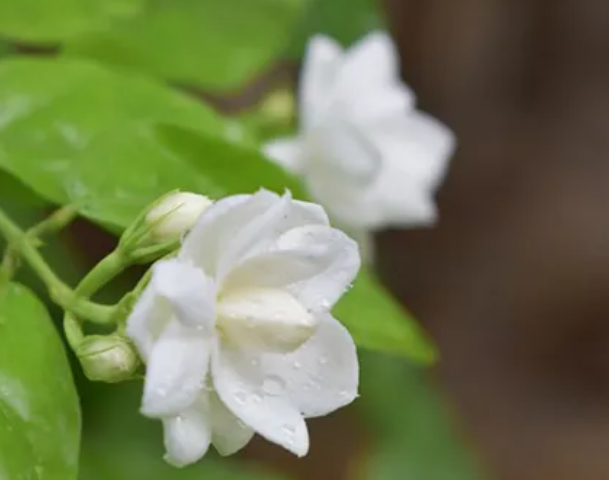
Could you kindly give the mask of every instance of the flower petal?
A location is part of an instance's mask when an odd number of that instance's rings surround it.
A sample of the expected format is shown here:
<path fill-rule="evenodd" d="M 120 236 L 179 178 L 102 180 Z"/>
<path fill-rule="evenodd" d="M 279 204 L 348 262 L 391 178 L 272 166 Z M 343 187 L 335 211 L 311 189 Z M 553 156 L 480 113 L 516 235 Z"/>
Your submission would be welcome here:
<path fill-rule="evenodd" d="M 301 158 L 302 146 L 300 142 L 297 138 L 283 138 L 271 141 L 264 145 L 263 150 L 264 154 L 280 166 L 291 172 L 299 173 L 302 167 L 301 162 Z"/>
<path fill-rule="evenodd" d="M 162 334 L 154 346 L 148 361 L 142 406 L 141 410 L 144 415 L 152 417 L 160 417 L 177 415 L 192 405 L 203 388 L 204 380 L 208 370 L 210 354 L 210 341 L 202 332 L 192 329 L 183 327 L 179 322 L 173 321 Z"/>
<path fill-rule="evenodd" d="M 234 415 L 266 439 L 283 447 L 299 456 L 303 456 L 308 452 L 309 440 L 306 424 L 301 414 L 282 391 L 282 385 L 273 382 L 282 382 L 281 379 L 263 376 L 258 364 L 256 355 L 248 356 L 245 352 L 234 351 L 224 344 L 212 359 L 212 371 L 214 386 L 221 400 Z"/>
<path fill-rule="evenodd" d="M 321 206 L 311 203 L 293 200 L 290 193 L 286 192 L 281 198 L 277 198 L 276 202 L 265 211 L 256 217 L 252 217 L 248 223 L 234 233 L 233 238 L 226 246 L 219 260 L 217 270 L 217 281 L 219 285 L 225 279 L 227 274 L 241 262 L 252 256 L 267 251 L 280 235 L 298 226 L 319 224 L 328 226 L 329 220 L 324 210 Z"/>
<path fill-rule="evenodd" d="M 231 412 L 227 408 L 220 399 L 215 391 L 210 391 L 208 394 L 209 407 L 212 424 L 212 443 L 220 455 L 225 456 L 231 455 L 242 449 L 250 441 L 254 434 L 253 430 L 241 421 Z"/>
<path fill-rule="evenodd" d="M 297 350 L 291 353 L 283 355 L 268 354 L 263 357 L 262 368 L 268 375 L 276 376 L 285 380 L 287 395 L 305 417 L 313 417 L 325 415 L 352 402 L 357 396 L 359 377 L 359 368 L 356 347 L 351 336 L 344 326 L 327 313 L 321 321 L 314 336 Z"/>
<path fill-rule="evenodd" d="M 357 243 L 337 229 L 318 225 L 310 225 L 290 230 L 279 238 L 270 252 L 248 259 L 231 272 L 225 283 L 227 289 L 236 289 L 254 285 L 260 288 L 281 288 L 287 290 L 298 299 L 303 306 L 313 312 L 330 309 L 353 281 L 360 267 L 360 257 Z"/>
<path fill-rule="evenodd" d="M 127 335 L 131 338 L 138 349 L 143 360 L 147 361 L 154 343 L 170 321 L 172 316 L 171 308 L 165 300 L 157 295 L 154 287 L 149 285 L 144 291 L 134 306 L 131 313 L 127 319 L 126 330 Z"/>
<path fill-rule="evenodd" d="M 178 259 L 172 259 L 158 262 L 154 265 L 151 282 L 158 295 L 166 299 L 170 305 L 176 318 L 187 326 L 203 330 L 209 332 L 213 332 L 215 317 L 215 289 L 213 280 L 205 276 L 202 270 Z"/>
<path fill-rule="evenodd" d="M 325 115 L 332 99 L 335 81 L 339 71 L 343 54 L 341 47 L 331 38 L 321 35 L 315 35 L 309 40 L 304 60 L 303 69 L 301 76 L 299 97 L 301 121 L 303 128 L 307 130 L 315 125 L 317 121 Z"/>
<path fill-rule="evenodd" d="M 455 149 L 455 136 L 445 125 L 429 115 L 417 111 L 407 116 L 387 118 L 368 131 L 381 149 L 385 158 L 396 170 L 402 172 L 402 176 L 407 176 L 421 188 L 433 192 L 443 179 L 450 159 Z"/>
<path fill-rule="evenodd" d="M 180 258 L 191 262 L 202 269 L 208 277 L 215 277 L 218 258 L 228 242 L 242 226 L 265 211 L 278 200 L 278 195 L 262 190 L 253 195 L 237 195 L 224 198 L 218 201 L 205 212 L 197 223 L 185 237 L 180 253 Z"/>
<path fill-rule="evenodd" d="M 341 105 L 354 116 L 362 120 L 368 120 L 380 117 L 388 113 L 393 112 L 403 115 L 415 106 L 415 94 L 400 80 L 400 72 L 399 57 L 395 44 L 389 35 L 384 32 L 372 32 L 352 46 L 346 53 L 337 81 L 336 94 L 343 99 Z"/>
<path fill-rule="evenodd" d="M 211 440 L 211 428 L 209 414 L 203 409 L 197 406 L 183 412 L 178 416 L 167 419 L 163 419 L 164 431 L 164 442 L 166 450 L 165 460 L 174 466 L 179 467 L 184 467 L 197 461 L 205 455 L 209 447 Z"/>

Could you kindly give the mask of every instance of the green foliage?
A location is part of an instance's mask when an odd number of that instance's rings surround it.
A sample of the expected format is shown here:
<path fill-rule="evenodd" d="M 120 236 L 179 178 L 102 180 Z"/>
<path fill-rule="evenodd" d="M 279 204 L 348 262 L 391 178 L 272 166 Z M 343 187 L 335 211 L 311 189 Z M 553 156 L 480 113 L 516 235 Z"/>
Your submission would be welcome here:
<path fill-rule="evenodd" d="M 57 42 L 78 34 L 94 29 L 107 27 L 113 19 L 132 16 L 139 11 L 143 4 L 143 0 L 45 0 L 1 0 L 0 5 L 0 34 L 4 35 L 23 42 L 46 43 Z"/>
<path fill-rule="evenodd" d="M 286 479 L 260 469 L 255 465 L 249 464 L 245 467 L 230 459 L 219 459 L 210 452 L 203 461 L 183 469 L 176 469 L 163 462 L 163 443 L 161 433 L 161 422 L 148 420 L 137 413 L 141 399 L 141 385 L 131 384 L 114 385 L 110 391 L 106 386 L 91 386 L 90 399 L 95 401 L 86 405 L 86 428 L 83 438 L 80 480 L 265 480 L 279 480 Z"/>
<path fill-rule="evenodd" d="M 437 354 L 433 344 L 429 342 L 414 318 L 399 305 L 374 277 L 368 269 L 362 268 L 352 290 L 341 299 L 334 312 L 337 317 L 346 325 L 358 344 L 366 348 L 404 355 L 418 363 L 429 364 L 435 362 Z"/>
<path fill-rule="evenodd" d="M 89 57 L 115 65 L 125 66 L 181 84 L 216 90 L 233 90 L 240 87 L 267 68 L 285 44 L 296 20 L 308 0 L 151 0 L 141 15 L 113 24 L 112 28 L 83 35 L 68 42 L 65 50 L 67 54 Z"/>
<path fill-rule="evenodd" d="M 44 306 L 25 288 L 17 284 L 4 284 L 0 289 L 0 478 L 5 479 L 67 480 L 76 479 L 80 436 L 80 414 L 77 395 L 63 346 Z"/>
<path fill-rule="evenodd" d="M 304 54 L 306 43 L 313 34 L 327 34 L 345 46 L 348 46 L 372 30 L 382 28 L 384 23 L 379 10 L 380 0 L 312 0 L 305 14 L 301 18 L 296 28 L 287 52 L 289 57 L 299 58 Z"/>
<path fill-rule="evenodd" d="M 426 372 L 407 365 L 398 359 L 367 353 L 361 356 L 361 397 L 358 404 L 379 440 L 371 456 L 363 462 L 365 466 L 357 480 L 395 480 L 414 479 L 437 480 L 481 480 L 470 452 L 455 431 L 449 408 L 431 382 Z"/>

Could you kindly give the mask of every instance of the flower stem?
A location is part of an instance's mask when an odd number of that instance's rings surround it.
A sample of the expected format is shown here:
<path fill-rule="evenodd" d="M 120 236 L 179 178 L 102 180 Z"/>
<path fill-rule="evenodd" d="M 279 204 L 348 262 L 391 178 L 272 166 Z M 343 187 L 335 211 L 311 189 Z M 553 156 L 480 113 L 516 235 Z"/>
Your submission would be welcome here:
<path fill-rule="evenodd" d="M 84 277 L 74 291 L 84 297 L 89 297 L 95 293 L 129 266 L 129 262 L 124 256 L 121 249 L 116 249 L 103 259 L 91 270 Z"/>
<path fill-rule="evenodd" d="M 113 323 L 114 307 L 95 304 L 77 296 L 74 291 L 60 280 L 47 263 L 43 257 L 33 245 L 34 240 L 9 218 L 10 217 L 0 208 L 0 232 L 6 239 L 9 245 L 16 249 L 46 286 L 52 300 L 64 309 L 93 322 L 103 324 Z M 44 229 L 52 225 L 58 225 L 51 220 Z M 63 218 L 59 216 L 55 218 Z"/>

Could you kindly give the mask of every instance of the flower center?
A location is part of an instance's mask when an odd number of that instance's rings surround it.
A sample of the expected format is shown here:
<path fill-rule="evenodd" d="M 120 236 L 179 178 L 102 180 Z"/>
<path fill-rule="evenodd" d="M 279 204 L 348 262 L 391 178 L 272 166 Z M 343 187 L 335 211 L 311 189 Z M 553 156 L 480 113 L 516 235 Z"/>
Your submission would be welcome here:
<path fill-rule="evenodd" d="M 217 309 L 217 327 L 225 336 L 227 340 L 244 348 L 286 353 L 295 350 L 312 336 L 319 321 L 305 309 L 296 298 L 287 292 L 278 289 L 258 288 L 237 288 L 221 295 L 218 300 Z"/>

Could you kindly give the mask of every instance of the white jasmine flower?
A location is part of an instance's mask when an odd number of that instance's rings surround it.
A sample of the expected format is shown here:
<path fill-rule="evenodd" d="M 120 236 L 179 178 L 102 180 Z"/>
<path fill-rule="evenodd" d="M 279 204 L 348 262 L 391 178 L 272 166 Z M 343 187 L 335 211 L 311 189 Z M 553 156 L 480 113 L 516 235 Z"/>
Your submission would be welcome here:
<path fill-rule="evenodd" d="M 265 152 L 278 163 L 303 177 L 312 195 L 343 225 L 354 229 L 371 230 L 390 225 L 431 225 L 437 217 L 433 194 L 442 178 L 454 148 L 453 134 L 443 125 L 431 117 L 416 110 L 414 94 L 400 81 L 398 55 L 388 34 L 373 32 L 346 51 L 330 38 L 315 35 L 310 41 L 304 62 L 299 94 L 300 130 L 297 136 L 273 141 L 265 146 Z"/>
<path fill-rule="evenodd" d="M 169 195 L 162 199 L 150 209 L 146 216 L 146 220 L 152 227 L 152 235 L 158 240 L 171 240 L 179 237 L 191 228 L 204 211 L 211 206 L 213 202 L 206 196 L 188 192 L 179 192 Z"/>
<path fill-rule="evenodd" d="M 331 228 L 324 210 L 318 205 L 293 200 L 289 194 L 281 196 L 262 190 L 253 195 L 237 195 L 220 200 L 208 209 L 186 237 L 177 258 L 156 263 L 150 283 L 128 319 L 127 330 L 147 364 L 142 410 L 145 415 L 163 420 L 168 461 L 179 466 L 194 462 L 203 456 L 211 443 L 224 456 L 242 449 L 255 432 L 300 456 L 307 454 L 309 442 L 304 418 L 325 415 L 351 402 L 357 396 L 358 364 L 355 345 L 349 333 L 329 312 L 353 280 L 361 264 L 356 243 L 338 230 Z"/>

